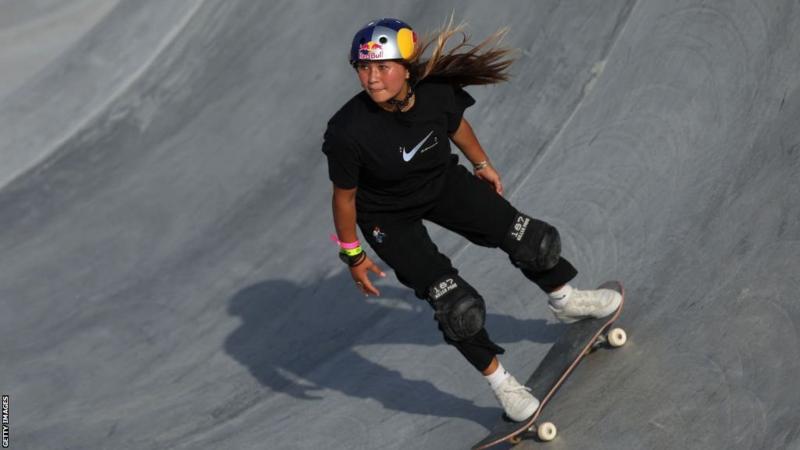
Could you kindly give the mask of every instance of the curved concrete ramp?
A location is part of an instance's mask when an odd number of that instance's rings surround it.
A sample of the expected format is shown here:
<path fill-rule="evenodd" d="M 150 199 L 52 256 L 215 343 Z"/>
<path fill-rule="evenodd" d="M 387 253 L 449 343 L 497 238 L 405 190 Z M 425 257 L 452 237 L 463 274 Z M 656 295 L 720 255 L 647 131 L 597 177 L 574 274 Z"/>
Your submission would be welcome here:
<path fill-rule="evenodd" d="M 159 38 L 132 42 L 131 77 L 111 72 L 84 72 L 86 85 L 96 74 L 103 87 L 84 108 L 71 97 L 44 117 L 45 100 L 64 83 L 81 86 L 72 69 L 89 67 L 82 47 L 74 45 L 0 100 L 0 158 L 18 165 L 0 167 L 0 392 L 10 395 L 11 448 L 210 448 L 461 449 L 483 437 L 499 411 L 484 381 L 440 338 L 428 308 L 391 276 L 379 282 L 381 298 L 359 298 L 330 241 L 330 185 L 320 145 L 326 119 L 359 88 L 344 60 L 352 31 L 373 16 L 401 16 L 421 31 L 436 28 L 454 7 L 449 4 L 379 2 L 342 6 L 327 2 L 260 2 L 238 1 L 177 3 L 121 2 L 79 41 L 117 43 L 119 26 L 137 36 L 135 23 L 158 24 Z M 455 7 L 477 39 L 510 24 L 509 44 L 521 49 L 510 84 L 469 90 L 479 101 L 466 115 L 504 178 L 508 196 L 517 207 L 560 227 L 565 254 L 582 270 L 575 284 L 585 288 L 614 277 L 626 282 L 628 300 L 622 320 L 631 340 L 624 349 L 592 355 L 575 374 L 546 413 L 561 429 L 551 449 L 730 449 L 799 448 L 800 287 L 800 5 L 797 1 L 543 1 L 496 4 L 473 2 Z M 498 251 L 476 247 L 432 225 L 433 238 L 489 302 L 489 332 L 508 349 L 503 364 L 521 379 L 531 372 L 562 330 L 547 310 L 544 297 Z"/>
<path fill-rule="evenodd" d="M 154 59 L 180 32 L 199 4 L 200 0 L 178 3 L 149 0 L 120 3 L 116 0 L 69 0 L 52 4 L 53 0 L 28 1 L 10 0 L 0 5 L 0 122 L 0 186 L 4 186 L 23 173 L 44 161 L 67 143 L 76 133 L 85 132 L 97 118 L 108 115 L 110 103 L 125 91 L 150 68 Z"/>

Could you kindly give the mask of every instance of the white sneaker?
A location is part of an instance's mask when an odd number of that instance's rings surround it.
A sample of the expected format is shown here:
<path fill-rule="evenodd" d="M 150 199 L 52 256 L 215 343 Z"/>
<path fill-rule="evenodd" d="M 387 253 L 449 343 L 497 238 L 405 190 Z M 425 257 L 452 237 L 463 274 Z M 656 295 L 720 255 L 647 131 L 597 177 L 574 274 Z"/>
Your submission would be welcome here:
<path fill-rule="evenodd" d="M 584 290 L 572 289 L 572 291 L 565 299 L 558 301 L 551 300 L 548 305 L 555 315 L 557 319 L 565 323 L 573 323 L 580 320 L 588 318 L 600 318 L 610 315 L 615 312 L 621 303 L 622 297 L 619 292 L 611 289 Z"/>
<path fill-rule="evenodd" d="M 494 390 L 495 395 L 502 406 L 507 416 L 513 421 L 520 422 L 532 416 L 539 406 L 539 402 L 530 392 L 531 389 L 523 385 L 519 384 L 513 376 L 509 376 L 506 380 L 504 380 L 498 388 Z"/>

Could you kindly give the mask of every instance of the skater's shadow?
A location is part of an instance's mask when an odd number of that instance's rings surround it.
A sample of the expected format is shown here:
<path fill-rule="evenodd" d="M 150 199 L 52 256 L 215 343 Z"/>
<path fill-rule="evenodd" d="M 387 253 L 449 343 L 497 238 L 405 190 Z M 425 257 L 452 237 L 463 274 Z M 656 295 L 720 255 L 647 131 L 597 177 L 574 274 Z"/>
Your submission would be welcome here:
<path fill-rule="evenodd" d="M 241 290 L 229 302 L 229 313 L 243 322 L 225 341 L 225 351 L 248 369 L 264 387 L 304 400 L 314 400 L 322 397 L 321 390 L 333 390 L 355 398 L 374 399 L 388 409 L 416 414 L 463 418 L 482 423 L 498 415 L 498 407 L 480 408 L 472 402 L 442 391 L 429 381 L 407 378 L 398 370 L 373 362 L 375 349 L 395 363 L 388 365 L 400 368 L 413 365 L 420 357 L 403 344 L 434 346 L 443 344 L 442 337 L 432 318 L 432 311 L 427 303 L 414 297 L 409 289 L 381 286 L 381 297 L 365 299 L 356 292 L 347 273 L 303 286 L 284 280 L 264 281 Z M 498 343 L 508 342 L 512 339 L 547 343 L 555 341 L 561 325 L 549 324 L 543 320 L 521 320 L 506 316 L 490 315 L 487 319 L 491 329 L 497 329 Z M 525 334 L 508 339 L 501 330 L 524 330 Z M 373 348 L 373 356 L 369 359 L 359 354 L 358 347 Z M 474 370 L 466 361 L 458 360 L 464 365 L 455 372 Z"/>

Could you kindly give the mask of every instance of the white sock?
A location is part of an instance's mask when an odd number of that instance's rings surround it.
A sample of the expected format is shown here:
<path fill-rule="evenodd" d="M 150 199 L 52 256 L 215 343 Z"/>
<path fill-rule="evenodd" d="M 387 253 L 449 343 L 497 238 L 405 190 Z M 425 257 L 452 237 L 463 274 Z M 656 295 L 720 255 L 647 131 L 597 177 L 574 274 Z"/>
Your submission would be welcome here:
<path fill-rule="evenodd" d="M 548 294 L 550 299 L 549 301 L 551 305 L 557 308 L 561 308 L 565 305 L 570 294 L 572 293 L 573 289 L 569 284 L 566 284 L 559 289 Z"/>
<path fill-rule="evenodd" d="M 496 390 L 504 381 L 511 376 L 498 361 L 498 367 L 491 375 L 483 375 L 489 383 L 493 390 Z"/>

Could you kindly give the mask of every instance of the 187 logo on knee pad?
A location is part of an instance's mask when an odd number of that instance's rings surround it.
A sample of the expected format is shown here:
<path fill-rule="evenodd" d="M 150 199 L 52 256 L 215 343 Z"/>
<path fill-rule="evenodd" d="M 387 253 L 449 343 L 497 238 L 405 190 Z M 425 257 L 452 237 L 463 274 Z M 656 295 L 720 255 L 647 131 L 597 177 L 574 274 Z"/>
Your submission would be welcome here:
<path fill-rule="evenodd" d="M 525 233 L 530 222 L 530 218 L 521 215 L 517 217 L 515 222 L 513 226 L 513 230 L 510 234 L 516 241 L 521 241 Z"/>
<path fill-rule="evenodd" d="M 444 280 L 438 284 L 433 286 L 432 289 L 431 296 L 433 300 L 437 300 L 449 292 L 457 288 L 458 286 L 454 279 L 450 278 Z"/>

